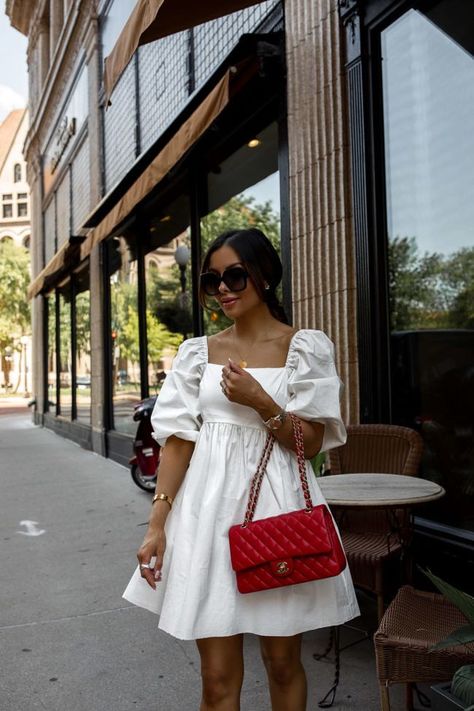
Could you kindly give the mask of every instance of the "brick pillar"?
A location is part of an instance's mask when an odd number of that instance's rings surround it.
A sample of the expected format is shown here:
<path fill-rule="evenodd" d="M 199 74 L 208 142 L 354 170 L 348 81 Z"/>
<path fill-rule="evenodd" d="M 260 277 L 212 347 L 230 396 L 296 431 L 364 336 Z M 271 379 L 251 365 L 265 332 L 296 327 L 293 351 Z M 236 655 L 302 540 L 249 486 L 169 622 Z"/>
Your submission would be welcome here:
<path fill-rule="evenodd" d="M 336 0 L 285 0 L 288 87 L 288 115 L 293 307 L 295 326 L 323 329 L 335 343 L 338 369 L 345 386 L 343 398 L 343 411 L 346 422 L 358 423 L 358 371 L 354 240 L 351 217 L 350 167 L 345 96 L 345 79 L 341 57 L 341 30 Z"/>

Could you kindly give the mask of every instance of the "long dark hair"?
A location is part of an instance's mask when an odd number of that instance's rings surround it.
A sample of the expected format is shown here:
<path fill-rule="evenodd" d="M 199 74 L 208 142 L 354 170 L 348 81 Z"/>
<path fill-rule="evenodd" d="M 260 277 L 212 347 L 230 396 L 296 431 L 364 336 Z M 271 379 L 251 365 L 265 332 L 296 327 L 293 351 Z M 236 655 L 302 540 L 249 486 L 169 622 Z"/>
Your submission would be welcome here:
<path fill-rule="evenodd" d="M 282 265 L 279 255 L 269 240 L 262 231 L 256 228 L 240 229 L 226 231 L 217 237 L 210 246 L 204 258 L 202 266 L 202 272 L 208 271 L 212 254 L 225 245 L 229 246 L 236 252 L 247 271 L 259 296 L 267 305 L 272 315 L 278 320 L 287 324 L 288 319 L 276 293 L 277 288 L 282 278 Z M 207 296 L 200 287 L 199 297 L 203 308 L 209 308 L 207 301 Z M 269 288 L 264 288 L 266 283 Z"/>

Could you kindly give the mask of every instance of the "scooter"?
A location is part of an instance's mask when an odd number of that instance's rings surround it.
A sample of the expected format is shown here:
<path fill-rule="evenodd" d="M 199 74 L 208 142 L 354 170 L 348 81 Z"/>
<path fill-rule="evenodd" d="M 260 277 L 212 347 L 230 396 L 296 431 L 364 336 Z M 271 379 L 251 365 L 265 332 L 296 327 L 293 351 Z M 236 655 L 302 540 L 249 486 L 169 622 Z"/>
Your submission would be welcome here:
<path fill-rule="evenodd" d="M 147 398 L 138 403 L 134 408 L 133 419 L 139 423 L 133 445 L 134 455 L 129 461 L 132 479 L 139 488 L 151 493 L 155 490 L 157 475 L 157 469 L 159 464 L 161 448 L 152 436 L 151 415 L 156 401 L 157 395 Z"/>

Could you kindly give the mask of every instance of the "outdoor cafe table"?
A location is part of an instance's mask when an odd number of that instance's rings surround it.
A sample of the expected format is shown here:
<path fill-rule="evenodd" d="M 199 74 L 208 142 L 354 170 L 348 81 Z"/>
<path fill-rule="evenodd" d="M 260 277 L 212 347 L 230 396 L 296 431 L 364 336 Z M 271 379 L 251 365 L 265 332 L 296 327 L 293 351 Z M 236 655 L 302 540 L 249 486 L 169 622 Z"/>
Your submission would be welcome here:
<path fill-rule="evenodd" d="M 329 506 L 341 509 L 382 509 L 386 510 L 388 519 L 392 523 L 393 532 L 397 534 L 404 549 L 409 541 L 405 537 L 402 524 L 398 519 L 396 509 L 410 509 L 414 506 L 439 499 L 445 494 L 445 490 L 437 483 L 417 477 L 383 473 L 349 473 L 319 477 L 318 483 Z M 330 645 L 322 655 L 313 655 L 317 659 L 326 656 L 334 644 L 336 672 L 333 686 L 318 705 L 324 709 L 333 705 L 339 681 L 339 655 L 341 651 L 338 628 L 332 628 Z M 343 518 L 336 516 L 340 524 Z"/>
<path fill-rule="evenodd" d="M 331 506 L 354 508 L 376 508 L 409 507 L 438 499 L 444 495 L 445 491 L 439 484 L 418 477 L 381 473 L 350 473 L 326 476 L 318 478 L 318 482 L 327 502 Z"/>

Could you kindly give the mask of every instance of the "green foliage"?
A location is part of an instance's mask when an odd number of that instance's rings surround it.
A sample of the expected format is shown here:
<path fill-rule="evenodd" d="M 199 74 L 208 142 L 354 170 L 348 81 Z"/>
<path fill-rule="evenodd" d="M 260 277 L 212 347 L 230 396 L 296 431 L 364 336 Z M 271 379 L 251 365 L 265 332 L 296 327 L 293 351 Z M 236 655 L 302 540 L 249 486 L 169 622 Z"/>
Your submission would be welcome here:
<path fill-rule="evenodd" d="M 27 296 L 27 290 L 30 280 L 30 254 L 25 248 L 16 246 L 11 240 L 0 243 L 0 350 L 4 351 L 7 346 L 19 348 L 18 340 L 21 336 L 29 333 L 31 328 L 30 307 Z"/>
<path fill-rule="evenodd" d="M 389 241 L 389 299 L 392 330 L 405 330 L 425 328 L 474 328 L 474 248 L 463 248 L 448 256 L 436 253 L 419 255 L 415 237 L 397 237 Z"/>
<path fill-rule="evenodd" d="M 464 711 L 474 711 L 474 664 L 469 664 L 461 667 L 456 671 L 452 679 L 451 690 L 454 695 L 465 704 L 470 705 Z"/>
<path fill-rule="evenodd" d="M 255 197 L 239 195 L 232 198 L 225 204 L 203 218 L 201 222 L 201 249 L 203 256 L 212 242 L 219 234 L 231 229 L 240 229 L 257 228 L 263 231 L 270 240 L 275 248 L 279 251 L 280 241 L 279 217 L 274 211 L 270 200 L 262 204 L 256 203 Z"/>
<path fill-rule="evenodd" d="M 427 570 L 421 571 L 427 576 L 436 588 L 462 612 L 470 623 L 453 632 L 447 637 L 432 647 L 432 649 L 440 649 L 447 648 L 462 644 L 467 645 L 474 643 L 474 597 L 458 589 Z"/>

